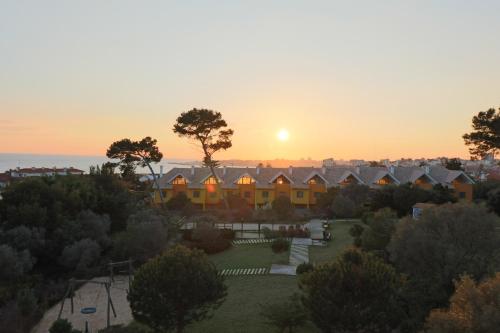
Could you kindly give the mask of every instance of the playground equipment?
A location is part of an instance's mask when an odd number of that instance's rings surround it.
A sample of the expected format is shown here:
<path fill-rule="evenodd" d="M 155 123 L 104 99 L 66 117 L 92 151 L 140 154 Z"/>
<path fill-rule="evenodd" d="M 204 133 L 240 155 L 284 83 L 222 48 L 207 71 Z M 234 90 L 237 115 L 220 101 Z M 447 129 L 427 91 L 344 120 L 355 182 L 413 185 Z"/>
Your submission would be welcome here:
<path fill-rule="evenodd" d="M 126 274 L 128 277 L 128 288 L 127 293 L 129 289 L 130 291 L 130 287 L 133 275 L 133 269 L 132 260 L 130 259 L 126 261 L 116 262 L 110 262 L 106 265 L 108 265 L 109 273 L 109 282 L 114 284 L 115 280 L 115 268 L 119 269 L 120 267 L 124 267 L 127 269 L 123 270 L 119 270 L 118 273 L 121 274 Z"/>
<path fill-rule="evenodd" d="M 107 327 L 110 328 L 110 311 L 111 309 L 115 318 L 117 317 L 116 313 L 111 297 L 110 290 L 111 282 L 107 281 L 86 280 L 82 280 L 70 279 L 69 284 L 61 304 L 58 316 L 58 319 L 60 319 L 64 306 L 65 302 L 68 297 L 70 298 L 71 310 L 71 314 L 75 313 L 74 312 L 74 304 L 75 288 L 76 284 L 81 283 L 91 283 L 98 284 L 105 288 L 107 295 Z M 84 307 L 79 311 L 83 314 L 92 314 L 97 312 L 97 306 L 92 306 L 90 307 Z M 88 322 L 86 321 L 85 327 L 85 332 L 88 332 Z M 100 294 L 100 289 L 94 302 L 95 304 Z"/>

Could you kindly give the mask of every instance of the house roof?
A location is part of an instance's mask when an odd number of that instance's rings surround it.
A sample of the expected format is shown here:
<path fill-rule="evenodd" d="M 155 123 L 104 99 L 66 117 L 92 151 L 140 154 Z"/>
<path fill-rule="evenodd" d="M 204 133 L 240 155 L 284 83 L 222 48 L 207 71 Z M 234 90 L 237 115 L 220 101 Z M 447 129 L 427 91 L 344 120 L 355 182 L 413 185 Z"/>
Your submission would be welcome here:
<path fill-rule="evenodd" d="M 228 167 L 215 169 L 216 174 L 224 189 L 237 189 L 236 181 L 241 177 L 246 175 L 254 179 L 256 188 L 264 189 L 273 187 L 272 182 L 281 175 L 289 179 L 292 188 L 308 188 L 308 180 L 317 175 L 327 182 L 327 186 L 335 186 L 343 181 L 348 177 L 352 175 L 359 183 L 373 186 L 381 179 L 386 176 L 394 180 L 396 184 L 413 183 L 421 177 L 427 177 L 433 184 L 440 183 L 447 186 L 455 179 L 463 174 L 467 181 L 474 182 L 466 174 L 461 171 L 448 170 L 440 166 L 432 166 L 427 169 L 418 167 L 354 167 L 337 166 L 330 168 L 299 167 L 287 168 L 256 168 Z M 190 168 L 174 168 L 160 178 L 159 183 L 161 188 L 171 188 L 173 179 L 179 176 L 186 178 L 188 188 L 204 188 L 203 182 L 211 175 L 210 168 L 192 167 Z"/>

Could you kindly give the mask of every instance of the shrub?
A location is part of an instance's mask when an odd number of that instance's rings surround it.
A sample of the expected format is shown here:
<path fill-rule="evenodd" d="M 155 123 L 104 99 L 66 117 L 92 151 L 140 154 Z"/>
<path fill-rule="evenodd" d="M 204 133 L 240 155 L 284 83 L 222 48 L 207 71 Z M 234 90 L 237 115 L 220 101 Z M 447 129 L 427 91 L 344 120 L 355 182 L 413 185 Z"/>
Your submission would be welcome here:
<path fill-rule="evenodd" d="M 224 239 L 230 240 L 234 240 L 235 236 L 235 231 L 234 231 L 230 229 L 220 229 L 220 236 Z"/>
<path fill-rule="evenodd" d="M 99 246 L 96 241 L 88 239 L 84 239 L 79 241 L 78 241 L 69 246 L 65 247 L 59 260 L 60 263 L 67 268 L 75 270 L 78 274 L 84 275 L 89 273 L 89 269 L 95 266 L 98 262 L 100 258 L 101 250 Z"/>
<path fill-rule="evenodd" d="M 290 246 L 290 242 L 288 240 L 281 238 L 277 238 L 279 239 L 275 239 L 271 244 L 271 247 L 274 253 L 279 253 L 283 252 L 288 251 L 288 250 Z"/>
<path fill-rule="evenodd" d="M 80 331 L 78 331 L 73 329 L 72 325 L 68 320 L 64 319 L 57 319 L 59 320 L 54 321 L 49 330 L 49 333 L 76 333 Z"/>
<path fill-rule="evenodd" d="M 5 281 L 11 281 L 16 279 L 32 269 L 33 265 L 33 260 L 28 250 L 25 250 L 20 252 L 16 252 L 13 248 L 8 245 L 0 245 L 0 280 Z"/>
<path fill-rule="evenodd" d="M 126 230 L 115 235 L 114 239 L 113 258 L 116 260 L 125 260 L 131 258 L 141 263 L 145 262 L 149 259 L 161 253 L 165 250 L 168 240 L 168 232 L 164 218 L 150 212 L 144 212 L 131 216 L 128 222 L 128 226 Z"/>
<path fill-rule="evenodd" d="M 312 271 L 313 271 L 314 267 L 312 264 L 308 263 L 300 263 L 302 264 L 298 265 L 296 271 L 297 275 L 302 275 L 300 274 L 306 273 Z"/>

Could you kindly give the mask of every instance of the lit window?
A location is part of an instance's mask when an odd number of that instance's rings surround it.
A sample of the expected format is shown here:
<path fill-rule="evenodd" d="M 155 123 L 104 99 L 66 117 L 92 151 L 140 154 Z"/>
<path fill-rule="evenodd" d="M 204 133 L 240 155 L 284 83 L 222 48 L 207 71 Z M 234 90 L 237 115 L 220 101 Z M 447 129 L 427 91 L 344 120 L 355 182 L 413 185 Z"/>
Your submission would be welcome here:
<path fill-rule="evenodd" d="M 172 184 L 187 184 L 187 182 L 185 178 L 181 176 L 177 176 L 172 182 Z"/>
<path fill-rule="evenodd" d="M 246 184 L 253 184 L 254 182 L 254 181 L 251 177 L 247 176 L 243 176 L 238 179 L 237 184 L 241 184 L 239 185 Z"/>
<path fill-rule="evenodd" d="M 297 191 L 296 194 L 297 198 L 303 198 L 304 196 L 304 192 L 302 191 Z"/>
<path fill-rule="evenodd" d="M 289 183 L 288 179 L 282 176 L 279 176 L 276 180 L 275 182 L 279 185 L 285 184 L 289 184 Z"/>
<path fill-rule="evenodd" d="M 308 184 L 312 185 L 317 184 L 317 182 L 315 178 L 311 178 L 308 182 Z"/>
<path fill-rule="evenodd" d="M 211 176 L 205 180 L 204 183 L 204 184 L 213 185 L 217 184 L 217 183 L 216 179 L 212 176 Z"/>
<path fill-rule="evenodd" d="M 377 183 L 379 185 L 386 185 L 391 183 L 391 180 L 386 176 L 384 176 L 384 177 L 378 180 Z"/>
<path fill-rule="evenodd" d="M 317 175 L 315 175 L 315 176 L 310 179 L 309 178 L 308 184 L 311 185 L 320 184 L 324 184 L 324 180 L 322 178 Z"/>

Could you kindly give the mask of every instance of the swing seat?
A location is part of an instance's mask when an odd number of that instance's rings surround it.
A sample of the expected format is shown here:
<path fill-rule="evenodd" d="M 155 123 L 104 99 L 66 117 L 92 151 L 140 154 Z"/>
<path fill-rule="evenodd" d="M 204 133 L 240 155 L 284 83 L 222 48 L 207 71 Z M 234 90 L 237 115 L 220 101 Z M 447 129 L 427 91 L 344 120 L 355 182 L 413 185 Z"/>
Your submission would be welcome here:
<path fill-rule="evenodd" d="M 96 312 L 96 307 L 85 307 L 81 309 L 81 313 L 84 314 L 92 314 Z"/>

